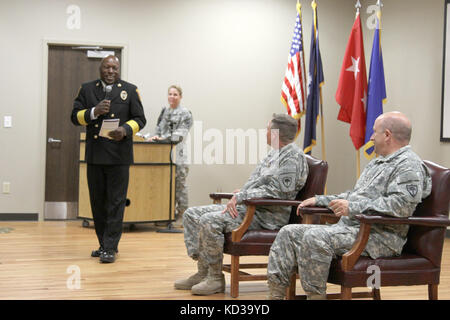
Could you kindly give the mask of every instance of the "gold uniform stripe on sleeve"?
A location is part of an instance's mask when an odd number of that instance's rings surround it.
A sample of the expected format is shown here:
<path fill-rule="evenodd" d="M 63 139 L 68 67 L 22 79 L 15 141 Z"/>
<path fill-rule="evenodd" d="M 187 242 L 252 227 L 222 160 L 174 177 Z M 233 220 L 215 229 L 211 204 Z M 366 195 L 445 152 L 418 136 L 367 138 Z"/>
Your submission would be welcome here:
<path fill-rule="evenodd" d="M 87 122 L 85 120 L 85 112 L 88 110 L 86 109 L 82 110 L 77 113 L 77 119 L 81 126 L 82 125 L 87 125 Z"/>
<path fill-rule="evenodd" d="M 133 134 L 134 135 L 140 130 L 139 127 L 138 123 L 134 120 L 130 120 L 125 123 L 127 124 L 132 128 Z"/>

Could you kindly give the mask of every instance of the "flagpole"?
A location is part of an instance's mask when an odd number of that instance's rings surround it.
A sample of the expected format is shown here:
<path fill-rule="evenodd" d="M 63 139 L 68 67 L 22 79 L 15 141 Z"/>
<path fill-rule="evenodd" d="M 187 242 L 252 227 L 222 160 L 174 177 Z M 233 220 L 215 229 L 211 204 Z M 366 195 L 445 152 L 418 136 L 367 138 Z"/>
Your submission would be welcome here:
<path fill-rule="evenodd" d="M 320 86 L 319 90 L 320 98 L 320 109 L 321 117 L 320 115 L 321 121 L 321 138 L 322 144 L 322 160 L 326 161 L 325 144 L 324 124 L 323 113 L 323 102 L 322 93 L 322 89 Z"/>
<path fill-rule="evenodd" d="M 320 85 L 319 89 L 320 99 L 320 109 L 321 117 L 320 115 L 321 121 L 321 128 L 322 154 L 322 160 L 326 161 L 325 144 L 324 124 L 323 115 L 323 106 L 322 89 Z M 328 194 L 327 193 L 327 186 L 325 183 L 324 191 L 324 195 Z"/>
<path fill-rule="evenodd" d="M 304 63 L 303 64 L 303 69 L 302 71 L 306 78 L 307 73 L 306 72 L 306 65 L 305 60 L 306 62 L 304 55 L 304 50 L 302 50 L 302 59 Z M 302 7 L 299 1 L 300 0 L 297 0 L 297 5 L 299 13 L 300 21 L 302 21 L 302 14 L 301 7 Z M 302 30 L 301 37 L 301 42 L 303 45 L 303 32 Z M 304 113 L 305 115 L 306 113 L 306 106 L 303 111 L 302 117 Z M 303 30 L 303 27 L 302 28 Z"/>
<path fill-rule="evenodd" d="M 321 134 L 322 154 L 322 160 L 326 161 L 325 141 L 324 125 L 323 110 L 323 101 L 322 88 L 320 84 L 319 85 L 319 91 L 320 105 L 320 109 L 321 129 Z M 324 194 L 327 194 L 327 188 L 326 183 L 324 189 Z M 317 4 L 316 0 L 313 0 L 313 3 Z"/>
<path fill-rule="evenodd" d="M 324 126 L 323 113 L 323 104 L 322 89 L 320 85 L 319 86 L 320 107 L 320 111 L 321 127 L 321 134 L 322 152 L 322 160 L 326 161 L 325 142 Z M 312 4 L 316 4 L 317 3 L 316 0 L 312 0 Z"/>
<path fill-rule="evenodd" d="M 359 149 L 357 150 L 356 151 L 356 169 L 357 167 L 356 176 L 356 180 L 358 180 L 360 176 L 360 149 Z M 357 0 L 357 3 L 355 4 L 356 12 L 355 19 L 357 18 L 360 12 L 361 5 L 360 0 Z"/>
<path fill-rule="evenodd" d="M 356 157 L 357 167 L 356 176 L 356 180 L 358 180 L 360 175 L 360 150 L 359 148 L 356 152 Z"/>

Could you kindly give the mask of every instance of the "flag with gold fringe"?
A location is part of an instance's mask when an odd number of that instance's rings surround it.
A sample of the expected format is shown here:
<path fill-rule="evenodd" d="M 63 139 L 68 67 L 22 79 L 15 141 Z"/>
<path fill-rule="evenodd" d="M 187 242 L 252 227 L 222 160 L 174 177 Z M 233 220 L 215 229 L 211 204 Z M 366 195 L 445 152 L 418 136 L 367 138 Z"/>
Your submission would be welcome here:
<path fill-rule="evenodd" d="M 304 146 L 304 152 L 307 154 L 311 154 L 311 150 L 316 143 L 316 125 L 319 117 L 321 98 L 321 88 L 324 83 L 324 78 L 319 43 L 319 32 L 317 10 L 317 4 L 314 0 L 311 5 L 313 9 L 312 34 L 311 37 L 310 58 L 308 78 L 307 93 L 306 118 L 305 121 Z"/>
<path fill-rule="evenodd" d="M 373 133 L 373 128 L 376 118 L 383 113 L 383 103 L 385 103 L 387 97 L 386 92 L 383 61 L 382 54 L 380 29 L 381 11 L 378 11 L 377 16 L 377 25 L 375 30 L 372 50 L 369 75 L 366 115 L 366 121 L 365 144 L 363 148 L 366 159 L 371 159 L 375 156 L 373 144 L 370 140 Z"/>

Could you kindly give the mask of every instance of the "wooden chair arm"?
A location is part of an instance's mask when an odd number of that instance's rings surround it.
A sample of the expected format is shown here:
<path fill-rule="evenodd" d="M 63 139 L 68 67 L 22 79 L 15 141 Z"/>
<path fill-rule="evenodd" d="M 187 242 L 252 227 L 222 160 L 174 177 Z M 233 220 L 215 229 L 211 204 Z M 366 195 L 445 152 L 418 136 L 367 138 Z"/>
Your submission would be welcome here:
<path fill-rule="evenodd" d="M 232 231 L 232 242 L 239 242 L 247 230 L 251 223 L 255 214 L 256 206 L 265 206 L 269 205 L 282 206 L 282 205 L 289 206 L 294 206 L 298 205 L 301 201 L 291 200 L 271 199 L 265 198 L 258 199 L 254 199 L 244 200 L 243 202 L 247 207 L 247 211 L 243 221 L 240 226 Z M 215 201 L 225 198 L 230 199 L 235 194 L 231 193 L 211 193 L 210 196 Z"/>
<path fill-rule="evenodd" d="M 232 193 L 223 193 L 215 192 L 217 193 L 213 193 L 209 194 L 209 197 L 214 200 L 213 201 L 214 204 L 219 204 L 221 203 L 221 199 L 230 199 L 232 198 L 234 194 Z"/>
<path fill-rule="evenodd" d="M 367 224 L 362 222 L 360 225 L 360 229 L 356 239 L 351 249 L 346 253 L 342 257 L 342 269 L 345 271 L 351 271 L 365 248 L 369 238 L 371 226 L 371 224 Z"/>
<path fill-rule="evenodd" d="M 236 229 L 232 231 L 232 242 L 239 242 L 242 238 L 242 237 L 248 229 L 253 219 L 255 212 L 257 206 L 266 206 L 270 205 L 281 206 L 294 206 L 298 205 L 301 201 L 291 200 L 271 199 L 265 198 L 255 199 L 244 200 L 243 202 L 247 207 L 247 211 L 244 219 L 240 226 Z"/>
<path fill-rule="evenodd" d="M 215 192 L 217 193 L 213 193 L 209 194 L 210 198 L 213 199 L 230 199 L 232 198 L 234 194 L 232 193 L 225 193 Z"/>
<path fill-rule="evenodd" d="M 253 219 L 255 212 L 256 206 L 254 205 L 248 205 L 246 214 L 240 226 L 232 231 L 232 241 L 235 242 L 239 242 L 244 234 L 248 229 Z"/>
<path fill-rule="evenodd" d="M 256 199 L 252 199 L 244 200 L 243 203 L 248 206 L 248 205 L 259 206 L 268 206 L 272 205 L 277 206 L 298 206 L 301 202 L 302 201 L 294 200 L 284 200 L 280 199 L 260 198 L 254 198 Z"/>
<path fill-rule="evenodd" d="M 450 226 L 450 220 L 446 217 L 411 217 L 401 218 L 388 216 L 384 216 L 380 215 L 374 216 L 360 214 L 355 216 L 360 222 L 368 224 L 374 224 L 374 223 L 378 224 L 411 225 L 416 225 L 434 227 L 445 227 Z"/>
<path fill-rule="evenodd" d="M 339 219 L 333 212 L 331 209 L 324 207 L 304 207 L 299 210 L 299 213 L 302 215 L 304 224 L 310 224 L 319 223 L 316 221 L 320 221 L 321 224 L 325 222 L 334 223 L 336 223 Z M 317 220 L 316 216 L 320 216 L 320 220 Z"/>
<path fill-rule="evenodd" d="M 300 213 L 302 214 L 311 215 L 315 215 L 320 214 L 318 215 L 327 214 L 332 214 L 334 215 L 333 211 L 331 209 L 324 207 L 304 207 L 300 209 Z"/>

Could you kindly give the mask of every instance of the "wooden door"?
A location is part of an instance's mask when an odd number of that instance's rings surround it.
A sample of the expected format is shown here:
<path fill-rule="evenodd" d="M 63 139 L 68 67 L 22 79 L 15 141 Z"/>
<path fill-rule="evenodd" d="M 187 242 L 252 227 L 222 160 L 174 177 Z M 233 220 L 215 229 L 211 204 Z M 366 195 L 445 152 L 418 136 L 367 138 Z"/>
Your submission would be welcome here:
<path fill-rule="evenodd" d="M 71 123 L 70 118 L 74 100 L 82 83 L 99 78 L 99 69 L 101 58 L 88 58 L 86 49 L 80 50 L 71 46 L 57 45 L 49 45 L 48 58 L 48 84 L 47 107 L 47 132 L 45 196 L 44 219 L 73 219 L 77 217 L 77 211 L 79 176 L 79 142 L 80 132 L 84 131 L 85 127 L 76 127 Z M 114 51 L 119 60 L 121 59 L 121 48 L 105 48 L 105 50 Z"/>

